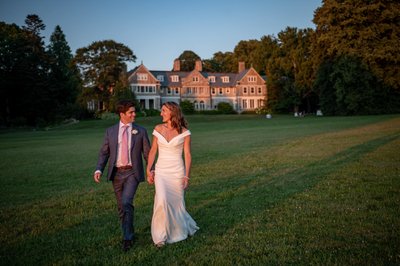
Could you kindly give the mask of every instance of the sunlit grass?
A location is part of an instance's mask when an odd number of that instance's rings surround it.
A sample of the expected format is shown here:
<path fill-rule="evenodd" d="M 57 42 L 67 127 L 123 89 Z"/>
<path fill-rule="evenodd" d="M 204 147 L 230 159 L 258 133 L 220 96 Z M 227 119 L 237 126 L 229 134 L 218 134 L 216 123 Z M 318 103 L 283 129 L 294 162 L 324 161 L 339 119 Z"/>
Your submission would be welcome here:
<path fill-rule="evenodd" d="M 296 118 L 280 115 L 270 120 L 257 116 L 192 116 L 188 117 L 193 141 L 193 172 L 191 185 L 186 195 L 187 209 L 201 228 L 194 237 L 159 250 L 151 244 L 150 227 L 154 188 L 144 183 L 140 185 L 135 201 L 135 216 L 137 239 L 133 251 L 122 253 L 120 246 L 121 237 L 111 183 L 104 182 L 98 185 L 93 182 L 92 175 L 105 128 L 115 121 L 89 121 L 56 130 L 29 132 L 11 132 L 0 134 L 0 168 L 2 175 L 0 182 L 0 233 L 2 262 L 8 264 L 116 264 L 164 265 L 175 264 L 221 265 L 242 264 L 246 265 L 285 264 L 400 264 L 400 160 L 397 154 L 400 147 L 400 116 L 330 117 L 314 117 Z M 160 122 L 160 118 L 141 118 L 138 122 L 146 127 L 150 134 L 155 124 Z"/>

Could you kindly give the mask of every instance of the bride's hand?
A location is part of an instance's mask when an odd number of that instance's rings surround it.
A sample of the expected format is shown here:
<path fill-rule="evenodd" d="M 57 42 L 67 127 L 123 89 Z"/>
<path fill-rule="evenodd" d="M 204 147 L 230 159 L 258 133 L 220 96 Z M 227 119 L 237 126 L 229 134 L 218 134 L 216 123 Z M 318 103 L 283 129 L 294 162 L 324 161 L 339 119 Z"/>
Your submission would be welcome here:
<path fill-rule="evenodd" d="M 154 177 L 155 173 L 154 175 L 154 170 L 150 171 L 147 171 L 147 180 L 149 184 L 154 184 Z"/>
<path fill-rule="evenodd" d="M 189 184 L 189 180 L 190 178 L 186 176 L 183 178 L 183 189 L 186 190 L 188 188 Z"/>

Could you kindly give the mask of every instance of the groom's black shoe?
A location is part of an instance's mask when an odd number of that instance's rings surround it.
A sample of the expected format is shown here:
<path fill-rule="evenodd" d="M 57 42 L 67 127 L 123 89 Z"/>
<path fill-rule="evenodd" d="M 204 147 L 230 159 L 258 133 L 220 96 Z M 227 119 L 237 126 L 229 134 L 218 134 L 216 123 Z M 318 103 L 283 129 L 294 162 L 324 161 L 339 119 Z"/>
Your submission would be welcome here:
<path fill-rule="evenodd" d="M 132 247 L 132 240 L 124 240 L 123 243 L 123 251 L 126 252 Z"/>

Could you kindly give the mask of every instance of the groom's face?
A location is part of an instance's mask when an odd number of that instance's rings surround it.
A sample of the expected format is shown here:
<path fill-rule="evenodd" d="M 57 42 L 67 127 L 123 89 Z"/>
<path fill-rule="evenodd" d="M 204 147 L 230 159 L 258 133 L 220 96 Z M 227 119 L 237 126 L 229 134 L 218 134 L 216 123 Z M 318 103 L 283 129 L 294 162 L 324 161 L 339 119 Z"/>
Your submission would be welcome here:
<path fill-rule="evenodd" d="M 134 107 L 130 107 L 125 113 L 120 113 L 120 116 L 122 123 L 127 124 L 127 123 L 131 123 L 135 121 L 136 114 L 135 109 Z"/>

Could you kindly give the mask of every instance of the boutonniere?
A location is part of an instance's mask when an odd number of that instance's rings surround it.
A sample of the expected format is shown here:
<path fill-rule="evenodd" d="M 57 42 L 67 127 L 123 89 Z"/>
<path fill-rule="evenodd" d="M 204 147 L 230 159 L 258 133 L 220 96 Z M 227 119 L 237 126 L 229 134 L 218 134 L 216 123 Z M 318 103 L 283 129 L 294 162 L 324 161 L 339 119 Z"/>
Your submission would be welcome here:
<path fill-rule="evenodd" d="M 136 135 L 138 132 L 138 130 L 134 129 L 132 129 L 131 133 L 132 135 Z"/>

